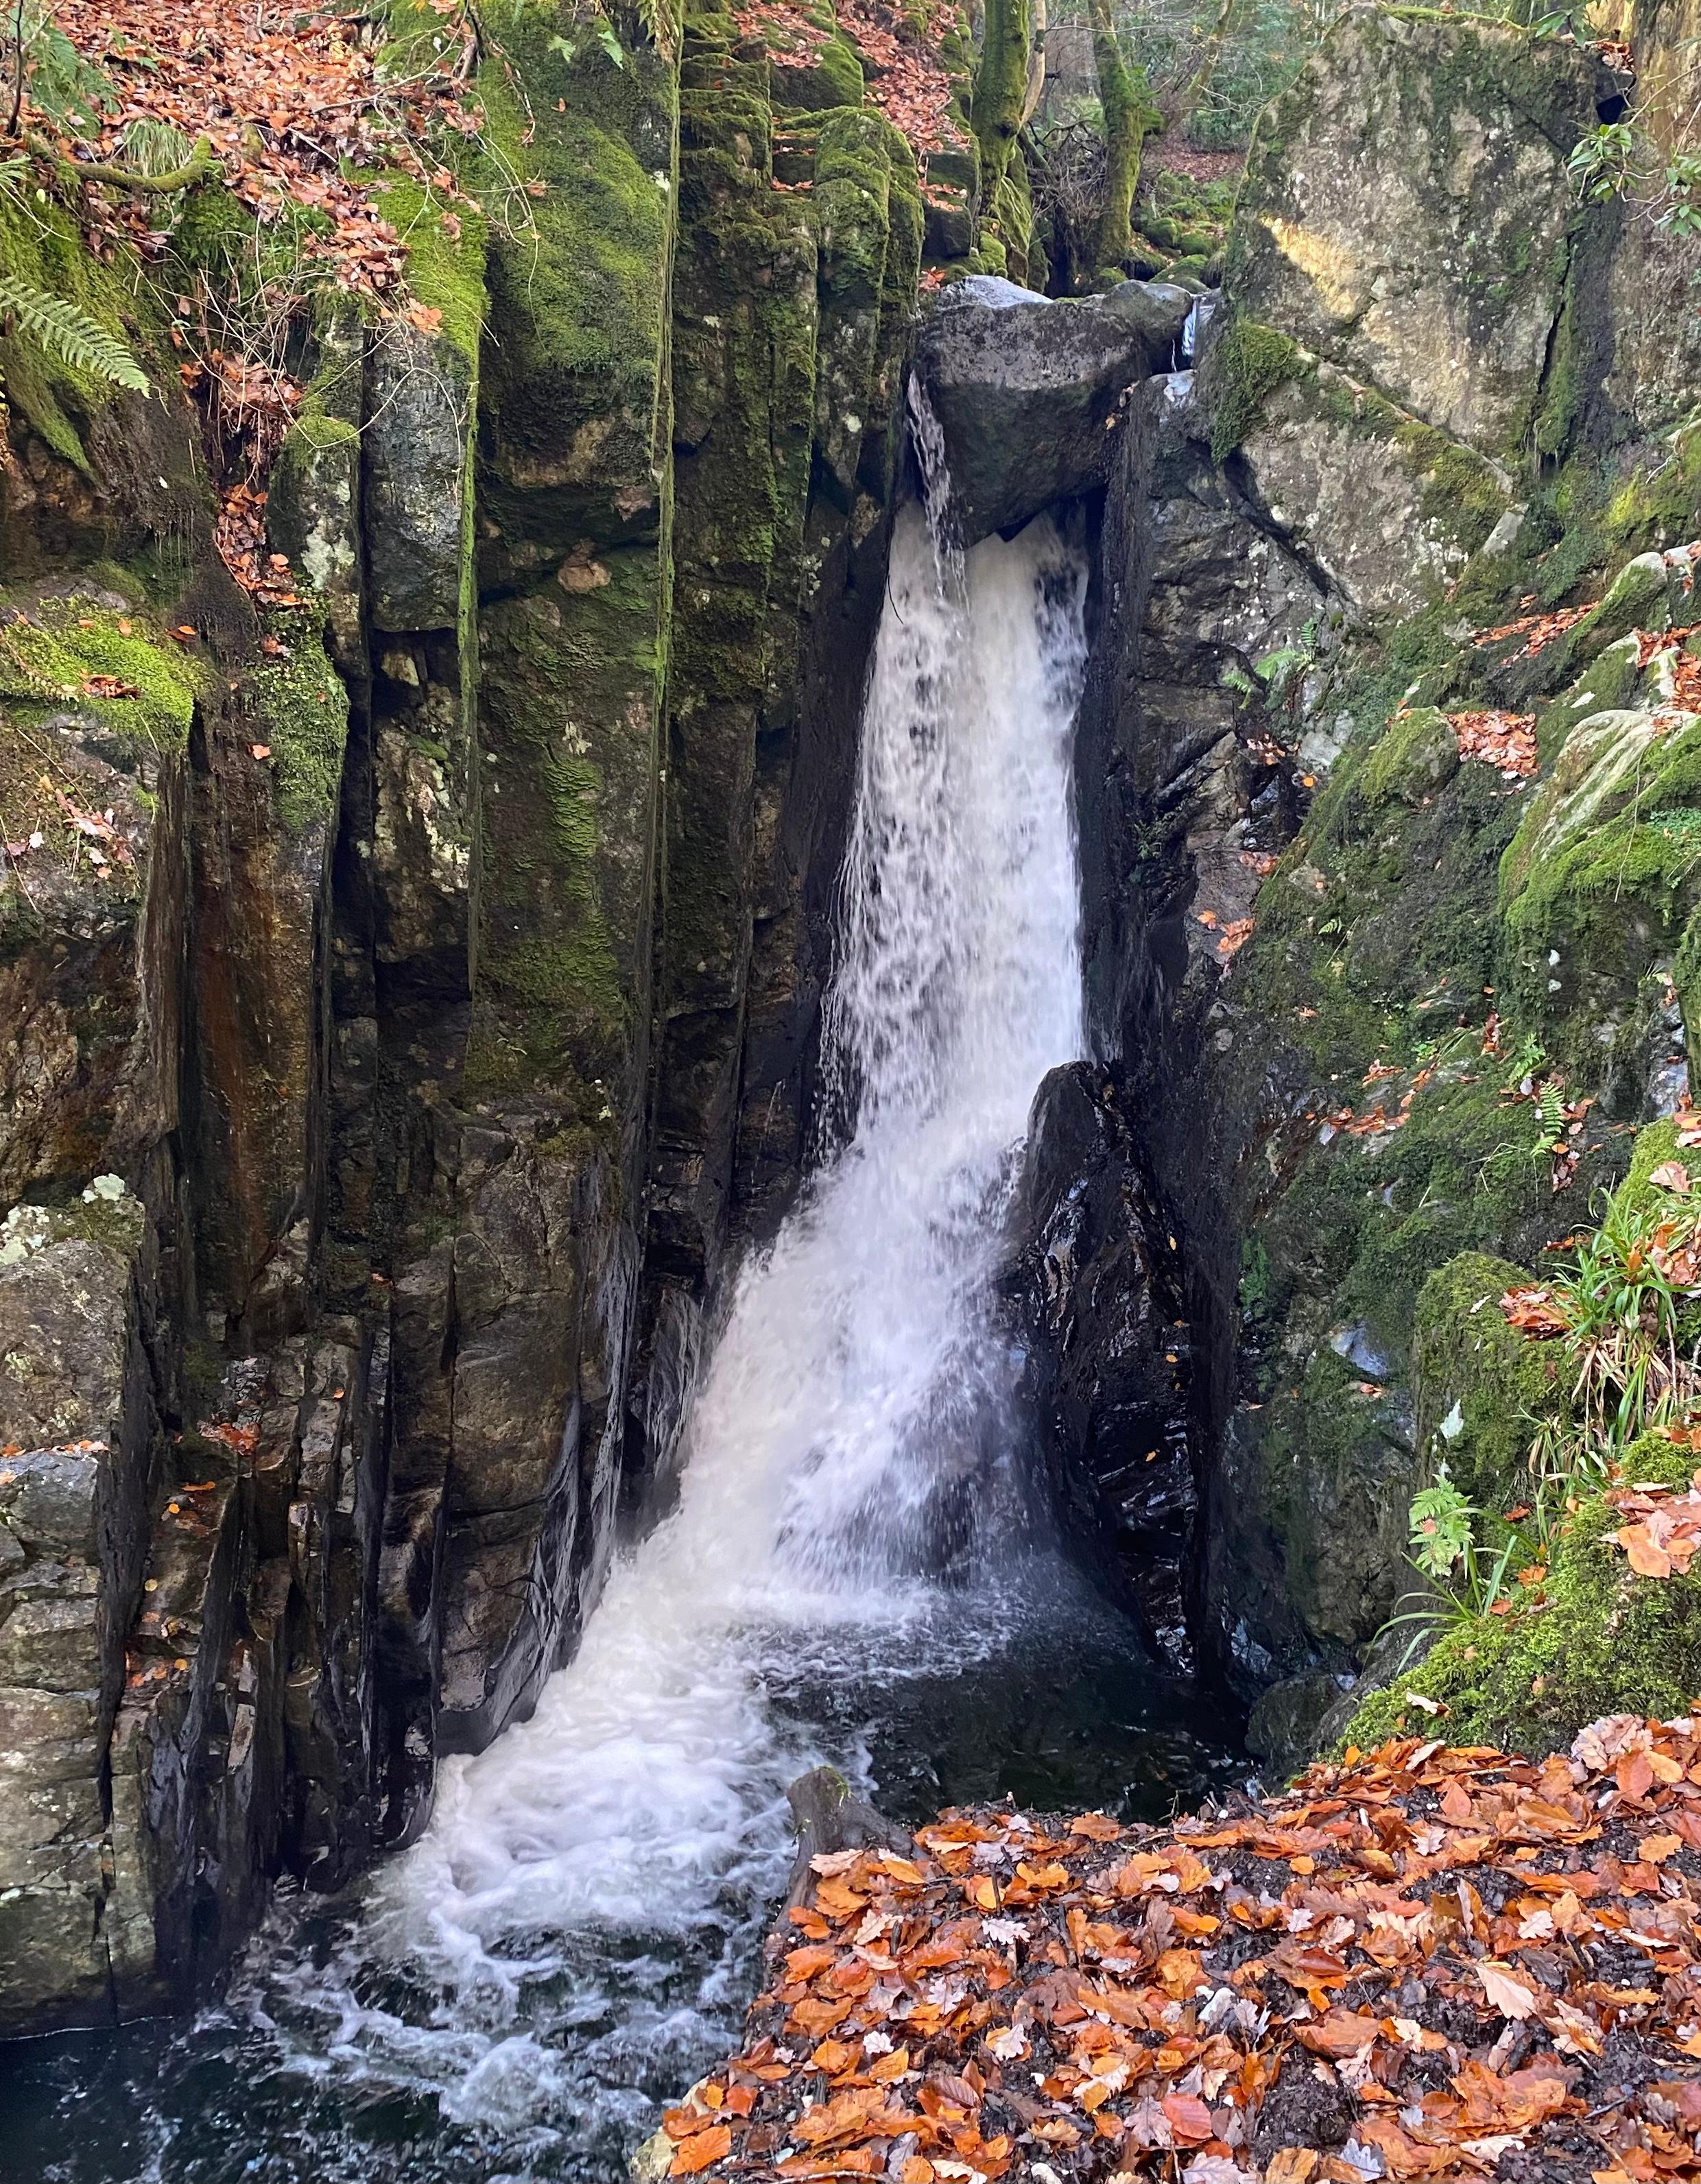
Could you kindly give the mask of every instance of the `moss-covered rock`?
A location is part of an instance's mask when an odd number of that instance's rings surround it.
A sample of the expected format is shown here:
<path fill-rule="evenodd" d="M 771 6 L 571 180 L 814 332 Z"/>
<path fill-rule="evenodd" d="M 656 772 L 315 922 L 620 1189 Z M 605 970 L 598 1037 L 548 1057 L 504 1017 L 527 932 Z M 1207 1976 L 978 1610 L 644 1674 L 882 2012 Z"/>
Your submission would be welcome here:
<path fill-rule="evenodd" d="M 816 155 L 815 199 L 821 249 L 818 281 L 820 342 L 815 362 L 814 433 L 843 509 L 854 502 L 866 432 L 885 422 L 877 413 L 887 392 L 879 382 L 889 295 L 913 299 L 920 192 L 913 157 L 898 133 L 877 115 L 830 117 L 821 131 Z"/>
<path fill-rule="evenodd" d="M 1377 806 L 1391 800 L 1419 809 L 1451 781 L 1460 764 L 1458 737 L 1447 716 L 1437 707 L 1422 705 L 1401 710 L 1369 753 L 1362 774 L 1362 791 L 1368 803 Z"/>
<path fill-rule="evenodd" d="M 1242 310 L 1281 330 L 1456 441 L 1509 458 L 1520 448 L 1542 405 L 1552 345 L 1564 304 L 1578 218 L 1563 170 L 1570 148 L 1594 125 L 1594 99 L 1608 87 L 1594 54 L 1563 41 L 1535 39 L 1510 24 L 1415 8 L 1355 7 L 1336 24 L 1293 84 L 1260 118 L 1229 245 L 1226 281 Z"/>
<path fill-rule="evenodd" d="M 361 680 L 365 551 L 362 536 L 362 441 L 365 415 L 366 329 L 364 313 L 348 298 L 321 302 L 314 319 L 315 369 L 291 428 L 276 457 L 268 484 L 266 510 L 268 541 L 323 604 L 337 659 L 351 680 Z"/>
<path fill-rule="evenodd" d="M 141 608 L 105 587 L 64 596 L 10 593 L 0 627 L 0 832 L 9 845 L 0 860 L 0 1006 L 9 1034 L 0 1051 L 0 1200 L 34 1190 L 52 1195 L 114 1167 L 133 1178 L 178 1115 L 177 961 L 186 883 L 183 818 L 186 751 L 197 706 L 211 686 L 201 666 Z"/>
<path fill-rule="evenodd" d="M 276 655 L 267 655 L 250 670 L 244 684 L 245 716 L 266 750 L 275 782 L 278 815 L 286 830 L 295 833 L 314 824 L 327 825 L 336 809 L 349 724 L 349 694 L 344 682 L 334 670 L 315 630 L 297 627 Z"/>
<path fill-rule="evenodd" d="M 1283 337 L 1263 329 L 1231 327 L 1227 334 L 1224 400 L 1214 429 L 1219 442 L 1234 434 L 1256 491 L 1274 521 L 1315 556 L 1352 606 L 1369 613 L 1413 615 L 1439 600 L 1457 581 L 1511 504 L 1510 478 L 1486 458 L 1324 361 L 1282 352 Z"/>
<path fill-rule="evenodd" d="M 1443 1459 L 1453 1479 L 1467 1497 L 1492 1515 L 1525 1496 L 1531 1441 L 1542 1422 L 1564 1413 L 1570 1395 L 1565 1357 L 1556 1345 L 1533 1342 L 1511 1328 L 1499 1306 L 1502 1295 L 1529 1281 L 1525 1270 L 1503 1259 L 1475 1252 L 1462 1254 L 1431 1274 L 1419 1294 L 1414 1351 L 1419 1446 L 1431 1469 Z"/>
<path fill-rule="evenodd" d="M 483 1098 L 544 1089 L 581 1123 L 606 1128 L 628 1112 L 647 990 L 659 716 L 669 582 L 665 517 L 671 205 L 676 185 L 674 77 L 652 48 L 617 68 L 590 41 L 569 60 L 523 27 L 510 53 L 542 124 L 515 157 L 543 186 L 531 234 L 494 239 L 489 261 L 491 330 L 480 394 L 483 531 L 495 597 L 481 620 L 481 988 L 468 1058 L 468 1085 Z M 494 77 L 488 95 L 499 119 L 512 98 Z"/>
<path fill-rule="evenodd" d="M 1202 373 L 1202 386 L 1211 410 L 1211 452 L 1219 462 L 1240 446 L 1263 413 L 1268 399 L 1302 369 L 1302 354 L 1299 343 L 1238 309 L 1216 331 Z"/>
<path fill-rule="evenodd" d="M 1637 1577 L 1610 1537 L 1625 1519 L 1599 1496 L 1587 1502 L 1560 1530 L 1546 1578 L 1536 1586 L 1515 1590 L 1509 1613 L 1462 1618 L 1449 1627 L 1420 1664 L 1366 1700 L 1352 1716 L 1342 1741 L 1367 1749 L 1419 1724 L 1457 1743 L 1493 1745 L 1536 1756 L 1569 1744 L 1581 1726 L 1605 1715 L 1624 1713 L 1670 1718 L 1687 1712 L 1701 1686 L 1701 1577 L 1675 1575 L 1663 1581 Z M 1651 1435 L 1626 1452 L 1626 1474 L 1632 1479 L 1686 1486 L 1694 1468 L 1693 1453 Z M 1431 1702 L 1420 1711 L 1410 1700 L 1414 1692 Z"/>
<path fill-rule="evenodd" d="M 25 203 L 18 192 L 0 190 L 0 273 L 74 305 L 166 381 L 175 378 L 162 311 L 145 288 L 125 281 L 120 265 L 97 259 L 64 206 L 47 197 Z M 33 431 L 54 454 L 94 481 L 86 442 L 92 422 L 116 404 L 131 402 L 107 378 L 73 364 L 15 328 L 0 339 L 0 393 L 20 424 Z"/>
<path fill-rule="evenodd" d="M 1639 1100 L 1646 1072 L 1637 1058 L 1647 1039 L 1642 982 L 1672 959 L 1701 891 L 1701 722 L 1692 720 L 1672 733 L 1653 712 L 1631 711 L 1591 715 L 1571 728 L 1502 863 L 1501 899 L 1509 950 L 1509 972 L 1521 1007 L 1550 1051 L 1596 1079 L 1606 1074 L 1621 1099 Z"/>
<path fill-rule="evenodd" d="M 71 709 L 121 744 L 166 755 L 180 753 L 187 743 L 196 698 L 208 687 L 205 670 L 162 631 L 151 612 L 103 587 L 98 591 L 40 597 L 23 593 L 0 599 L 0 705 L 13 722 L 38 727 L 47 717 Z"/>
<path fill-rule="evenodd" d="M 415 316 L 389 320 L 368 345 L 363 487 L 367 504 L 368 610 L 378 629 L 393 632 L 459 627 L 464 617 L 472 513 L 472 442 L 477 404 L 482 329 L 485 310 L 485 255 L 482 223 L 469 220 L 454 237 L 412 181 L 400 180 L 387 186 L 380 198 L 407 248 L 409 280 L 417 299 Z"/>
<path fill-rule="evenodd" d="M 492 339 L 485 354 L 481 400 L 488 510 L 510 554 L 535 542 L 534 571 L 588 530 L 600 537 L 611 521 L 633 535 L 654 534 L 659 517 L 662 377 L 659 366 L 667 337 L 667 270 L 676 159 L 677 93 L 673 72 L 651 47 L 639 50 L 617 68 L 591 39 L 567 59 L 551 47 L 544 17 L 521 16 L 507 47 L 508 64 L 520 70 L 539 125 L 528 132 L 499 69 L 483 86 L 498 142 L 519 173 L 544 187 L 530 203 L 533 225 L 494 238 L 488 258 Z"/>

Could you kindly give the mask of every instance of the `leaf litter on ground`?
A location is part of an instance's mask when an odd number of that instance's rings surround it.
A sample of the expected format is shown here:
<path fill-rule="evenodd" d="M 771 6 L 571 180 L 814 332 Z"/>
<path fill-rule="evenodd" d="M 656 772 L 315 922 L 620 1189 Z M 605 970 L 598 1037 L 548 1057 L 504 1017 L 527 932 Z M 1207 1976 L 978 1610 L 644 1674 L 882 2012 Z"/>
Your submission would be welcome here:
<path fill-rule="evenodd" d="M 1701 2175 L 1701 1724 L 1618 1716 L 1598 1722 L 1539 1765 L 1490 1750 L 1408 1739 L 1313 1768 L 1286 1793 L 1232 1802 L 1166 1827 L 1124 1826 L 1101 1813 L 1055 1819 L 998 1808 L 951 1808 L 919 1833 L 911 1855 L 857 1850 L 816 1859 L 813 1892 L 767 1943 L 766 1988 L 752 2006 L 742 2050 L 665 2115 L 672 2175 L 780 2181 L 882 2177 L 897 2184 L 992 2184 L 1004 2176 L 1065 2184 L 1118 2176 L 1189 2184 L 1362 2184 L 1376 2178 L 1550 2184 L 1644 2184 Z"/>
<path fill-rule="evenodd" d="M 1480 760 L 1497 767 L 1507 779 L 1523 779 L 1536 772 L 1538 760 L 1534 716 L 1496 710 L 1463 710 L 1448 716 L 1461 759 Z"/>
<path fill-rule="evenodd" d="M 239 8 L 231 0 L 59 0 L 53 21 L 85 67 L 112 86 L 110 98 L 87 98 L 73 112 L 53 113 L 25 99 L 23 127 L 74 164 L 132 167 L 127 144 L 137 125 L 164 125 L 183 139 L 184 157 L 202 137 L 208 139 L 226 187 L 261 221 L 276 219 L 288 200 L 325 215 L 324 232 L 307 237 L 303 248 L 350 290 L 382 298 L 397 288 L 405 264 L 403 244 L 374 200 L 373 186 L 384 168 L 401 167 L 429 187 L 450 178 L 421 148 L 435 128 L 448 126 L 464 136 L 477 133 L 482 118 L 460 78 L 461 48 L 449 40 L 439 64 L 402 82 L 384 79 L 355 20 L 334 8 L 282 7 L 269 0 Z M 93 222 L 158 255 L 166 239 L 153 227 L 162 201 L 92 181 L 110 201 Z"/>
<path fill-rule="evenodd" d="M 42 181 L 70 195 L 97 255 L 127 243 L 148 263 L 165 257 L 176 202 L 173 194 L 132 191 L 112 176 L 137 172 L 138 131 L 189 153 L 204 142 L 220 181 L 263 230 L 296 208 L 310 216 L 299 235 L 298 287 L 329 281 L 427 331 L 434 315 L 406 300 L 406 244 L 382 210 L 380 183 L 399 170 L 416 180 L 451 239 L 460 233 L 456 204 L 471 207 L 434 147 L 478 136 L 485 116 L 467 78 L 477 44 L 470 17 L 455 0 L 430 57 L 404 75 L 386 75 L 360 20 L 334 8 L 285 8 L 265 0 L 59 0 L 53 22 L 85 71 L 86 91 L 61 109 L 23 97 L 20 133 L 38 159 Z M 272 364 L 220 346 L 183 295 L 173 340 L 198 337 L 180 375 L 224 444 L 245 446 L 247 476 L 222 489 L 215 545 L 236 582 L 263 606 L 289 607 L 302 603 L 293 574 L 264 545 L 265 474 L 300 404 L 302 390 Z"/>

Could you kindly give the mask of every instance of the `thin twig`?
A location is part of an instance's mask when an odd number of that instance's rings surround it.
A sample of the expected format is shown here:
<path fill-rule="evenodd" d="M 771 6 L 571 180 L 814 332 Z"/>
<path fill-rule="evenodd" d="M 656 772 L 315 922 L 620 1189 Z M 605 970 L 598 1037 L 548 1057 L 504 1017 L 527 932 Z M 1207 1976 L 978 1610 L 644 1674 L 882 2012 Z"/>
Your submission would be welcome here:
<path fill-rule="evenodd" d="M 15 0 L 14 26 L 14 39 L 15 49 L 13 98 L 6 133 L 8 136 L 15 139 L 19 135 L 25 76 L 24 24 L 24 0 Z"/>
<path fill-rule="evenodd" d="M 40 906 L 30 889 L 12 846 L 9 827 L 7 822 L 3 808 L 0 808 L 0 847 L 3 847 L 8 861 L 11 866 L 21 893 L 32 911 L 39 916 L 41 913 Z"/>

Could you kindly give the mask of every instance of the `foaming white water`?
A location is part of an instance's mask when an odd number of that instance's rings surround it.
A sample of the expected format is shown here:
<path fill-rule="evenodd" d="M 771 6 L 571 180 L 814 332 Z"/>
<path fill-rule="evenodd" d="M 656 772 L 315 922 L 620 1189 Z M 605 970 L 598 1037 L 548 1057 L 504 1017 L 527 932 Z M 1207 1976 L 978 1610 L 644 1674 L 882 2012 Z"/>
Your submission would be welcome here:
<path fill-rule="evenodd" d="M 1046 522 L 955 561 L 912 508 L 900 516 L 865 716 L 857 805 L 844 888 L 842 960 L 828 1007 L 829 1050 L 851 1130 L 771 1248 L 745 1268 L 690 1418 L 677 1510 L 613 1574 L 575 1659 L 547 1685 L 535 1715 L 479 1758 L 445 1767 L 429 1831 L 379 1882 L 354 1953 L 422 1976 L 443 1999 L 426 2025 L 353 2003 L 358 1968 L 312 1974 L 318 2014 L 337 2015 L 332 2048 L 436 2084 L 445 2114 L 499 2127 L 544 2110 L 605 2124 L 615 2089 L 667 2076 L 732 1989 L 787 1858 L 784 1785 L 821 1756 L 855 1765 L 856 1750 L 822 1751 L 771 1702 L 777 1683 L 894 1674 L 993 1642 L 940 1576 L 985 1558 L 1010 1508 L 1004 1358 L 986 1295 L 1029 1102 L 1044 1072 L 1079 1052 L 1082 1030 L 1068 744 L 1085 653 L 1082 564 Z M 692 1958 L 688 1986 L 647 1967 L 665 1944 Z M 539 2040 L 530 1997 L 554 1985 L 553 2031 Z M 564 2070 L 575 2024 L 599 2053 Z"/>

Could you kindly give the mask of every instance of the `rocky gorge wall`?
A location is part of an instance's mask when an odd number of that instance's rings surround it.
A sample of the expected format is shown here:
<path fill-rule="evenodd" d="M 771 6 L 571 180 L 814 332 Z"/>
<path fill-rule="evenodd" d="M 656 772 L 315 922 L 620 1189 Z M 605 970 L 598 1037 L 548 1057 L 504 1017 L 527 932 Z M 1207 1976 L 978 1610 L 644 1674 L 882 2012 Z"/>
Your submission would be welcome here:
<path fill-rule="evenodd" d="M 458 176 L 379 176 L 376 199 L 405 254 L 405 313 L 321 292 L 289 359 L 304 395 L 272 466 L 250 584 L 215 549 L 232 497 L 153 288 L 122 289 L 65 213 L 3 214 L 6 265 L 106 316 L 149 366 L 153 393 L 117 393 L 14 337 L 0 346 L 7 393 L 0 638 L 0 988 L 10 1032 L 0 1086 L 0 2035 L 132 2014 L 185 1995 L 242 1937 L 280 1870 L 332 1886 L 423 1823 L 437 1756 L 488 1743 L 570 1648 L 631 1507 L 666 1475 L 705 1303 L 730 1237 L 773 1219 L 798 1179 L 856 720 L 901 451 L 902 369 L 925 228 L 914 156 L 862 93 L 856 47 L 839 38 L 837 73 L 791 70 L 728 14 L 702 8 L 659 45 L 632 22 L 618 59 L 522 16 L 479 65 Z M 244 247 L 244 210 L 216 187 L 185 192 L 163 247 L 183 290 Z M 436 20 L 398 6 L 385 33 L 404 58 Z"/>
<path fill-rule="evenodd" d="M 1079 732 L 1078 772 L 1094 1065 L 1040 1097 L 1026 1256 L 1055 1455 L 1089 1521 L 1118 1539 L 1159 1639 L 1193 1649 L 1252 1705 L 1252 1744 L 1280 1770 L 1340 1735 L 1405 1650 L 1376 1640 L 1408 1587 L 1408 1510 L 1440 1463 L 1489 1516 L 1534 1496 L 1526 1455 L 1543 1421 L 1570 1414 L 1560 1356 L 1508 1330 L 1501 1294 L 1542 1279 L 1557 1239 L 1594 1222 L 1648 1126 L 1685 1100 L 1693 1015 L 1692 818 L 1694 319 L 1672 306 L 1678 246 L 1633 205 L 1578 202 L 1564 161 L 1599 118 L 1621 111 L 1626 79 L 1587 47 L 1414 8 L 1352 13 L 1259 124 L 1197 372 L 1145 387 L 1130 404 L 1103 521 L 1104 604 Z M 1679 1703 L 1695 1671 L 1682 1585 L 1644 1631 L 1625 1566 L 1593 1545 L 1529 1602 L 1467 1619 L 1424 1670 L 1396 1678 L 1420 1701 L 1369 1706 L 1352 1731 L 1365 1739 L 1452 1712 L 1451 1735 L 1546 1750 L 1603 1712 Z M 1637 64 L 1655 82 L 1674 68 L 1657 10 L 1635 24 Z M 1668 1123 L 1635 1156 L 1642 1175 L 1676 1143 Z M 1529 738 L 1519 752 L 1471 744 L 1481 725 Z"/>

